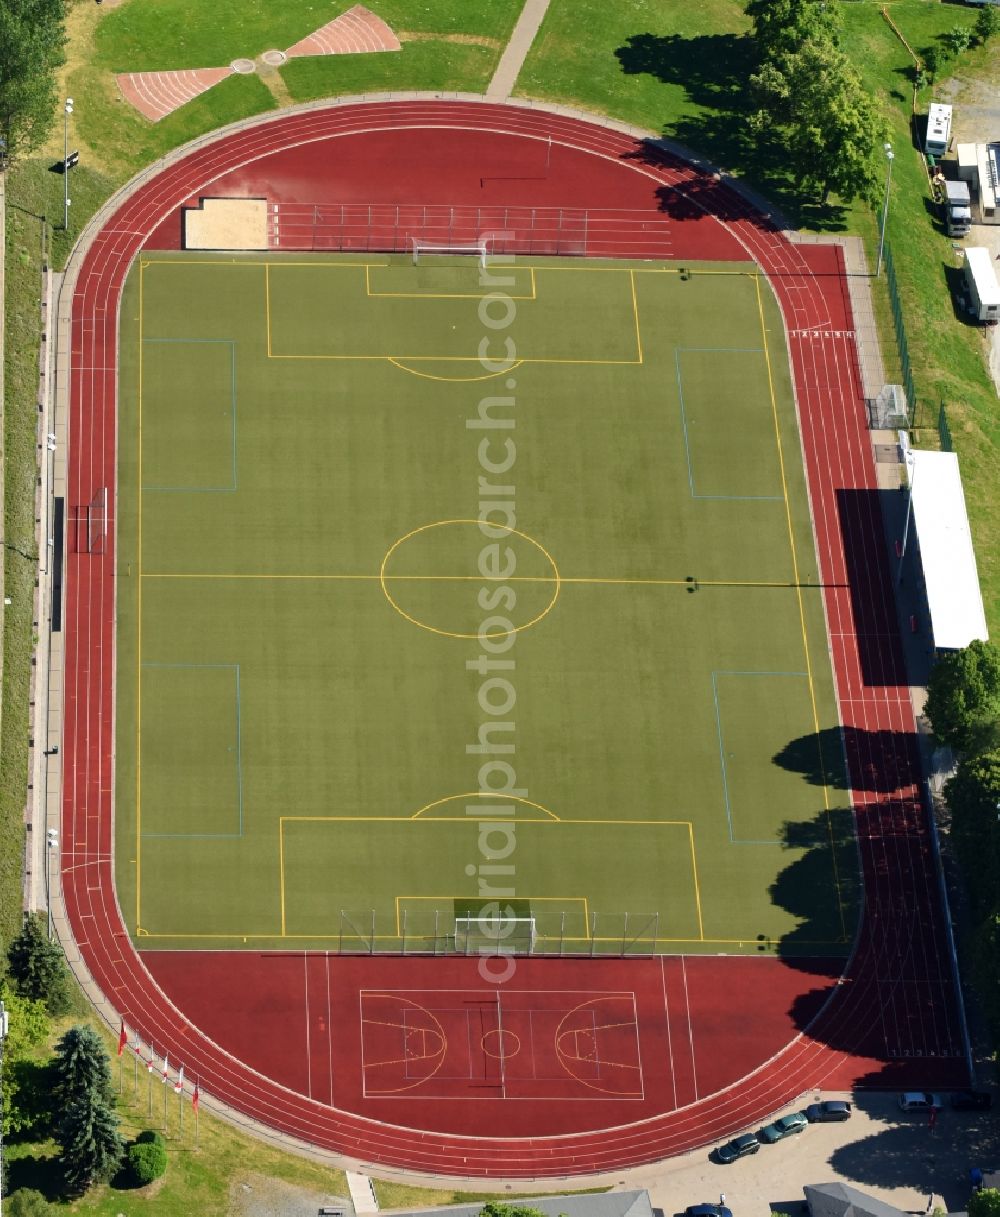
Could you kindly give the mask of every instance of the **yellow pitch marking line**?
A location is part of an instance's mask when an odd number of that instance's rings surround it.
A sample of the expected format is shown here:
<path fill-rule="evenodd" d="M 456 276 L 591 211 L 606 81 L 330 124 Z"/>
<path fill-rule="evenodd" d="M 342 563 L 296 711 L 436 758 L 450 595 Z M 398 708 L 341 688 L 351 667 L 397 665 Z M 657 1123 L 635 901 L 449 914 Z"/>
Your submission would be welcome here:
<path fill-rule="evenodd" d="M 820 740 L 820 730 L 804 604 L 800 583 L 793 522 L 790 505 L 771 361 L 769 351 L 759 276 L 755 280 L 758 308 L 779 461 L 794 582 L 796 588 L 807 680 L 820 770 L 823 780 L 822 789 L 839 917 L 842 931 L 846 935 L 846 923 L 831 819 L 827 778 Z"/>
<path fill-rule="evenodd" d="M 142 572 L 139 579 L 235 580 L 342 581 L 377 582 L 497 582 L 550 583 L 586 585 L 659 586 L 691 586 L 686 579 L 574 577 L 566 576 L 512 576 L 502 579 L 489 579 L 480 575 L 397 575 L 318 573 L 286 574 L 280 573 L 205 573 Z M 788 581 L 720 580 L 699 580 L 699 587 L 796 588 L 798 584 Z"/>
<path fill-rule="evenodd" d="M 483 817 L 499 822 L 517 822 L 522 828 L 531 825 L 558 826 L 632 826 L 687 827 L 691 856 L 692 872 L 699 936 L 695 938 L 664 939 L 664 941 L 686 942 L 725 941 L 741 943 L 748 940 L 705 940 L 693 825 L 691 821 L 668 821 L 644 819 L 588 819 L 566 820 L 560 818 L 543 806 L 515 796 L 506 796 L 500 801 L 525 803 L 544 812 L 552 818 L 547 820 L 519 820 L 515 817 Z M 498 798 L 486 792 L 475 792 L 447 797 L 430 804 L 410 816 L 279 816 L 279 848 L 281 919 L 281 937 L 329 938 L 329 935 L 286 935 L 285 887 L 283 838 L 285 823 L 331 823 L 342 822 L 453 823 L 462 822 L 455 816 L 423 816 L 424 811 L 447 802 L 473 797 Z M 376 936 L 392 940 L 389 935 Z"/>
<path fill-rule="evenodd" d="M 636 291 L 635 271 L 629 270 L 632 303 L 637 343 L 638 359 L 638 363 L 643 364 L 643 356 L 639 316 Z"/>
<path fill-rule="evenodd" d="M 484 373 L 480 375 L 468 376 L 445 376 L 421 371 L 408 367 L 394 357 L 387 357 L 387 361 L 400 370 L 420 378 L 448 383 L 471 383 L 485 381 L 507 375 L 520 366 L 523 361 L 516 360 L 508 366 L 497 372 Z"/>
<path fill-rule="evenodd" d="M 335 941 L 337 934 L 262 934 L 169 932 L 155 932 L 138 927 L 136 937 L 179 940 L 264 941 Z M 759 948 L 759 941 L 753 933 L 744 938 L 690 938 L 657 936 L 657 941 L 663 943 L 679 943 L 713 945 L 734 945 Z M 804 946 L 831 947 L 843 947 L 849 939 L 832 940 L 796 940 Z M 582 938 L 567 935 L 564 942 L 621 942 L 620 936 L 601 936 Z M 375 941 L 398 941 L 398 935 L 378 934 L 373 936 Z M 772 940 L 773 947 L 778 947 L 780 935 L 776 935 Z M 427 935 L 414 935 L 427 939 Z"/>

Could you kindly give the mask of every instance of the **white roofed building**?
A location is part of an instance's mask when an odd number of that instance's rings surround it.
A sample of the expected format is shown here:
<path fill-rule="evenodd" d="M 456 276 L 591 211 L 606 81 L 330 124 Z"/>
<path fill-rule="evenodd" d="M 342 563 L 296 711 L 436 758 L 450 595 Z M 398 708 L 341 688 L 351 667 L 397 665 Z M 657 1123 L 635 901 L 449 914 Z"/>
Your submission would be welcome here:
<path fill-rule="evenodd" d="M 911 449 L 906 454 L 910 485 L 913 530 L 923 573 L 934 645 L 937 650 L 961 649 L 976 639 L 986 640 L 988 635 L 976 561 L 960 474 L 957 455 L 949 452 L 919 451 Z"/>

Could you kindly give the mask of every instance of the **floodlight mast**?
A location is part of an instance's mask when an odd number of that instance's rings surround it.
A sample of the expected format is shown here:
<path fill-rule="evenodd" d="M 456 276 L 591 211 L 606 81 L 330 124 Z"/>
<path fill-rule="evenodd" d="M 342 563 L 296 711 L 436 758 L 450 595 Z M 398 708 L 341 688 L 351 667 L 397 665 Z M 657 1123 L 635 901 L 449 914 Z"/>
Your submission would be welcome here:
<path fill-rule="evenodd" d="M 881 220 L 879 245 L 877 261 L 876 278 L 880 276 L 883 258 L 890 190 L 892 169 L 894 154 L 891 143 L 885 141 L 884 148 L 888 166 L 884 202 Z"/>
<path fill-rule="evenodd" d="M 68 145 L 68 127 L 69 117 L 73 114 L 74 106 L 73 98 L 67 97 L 64 104 L 64 155 L 63 166 L 64 188 L 64 220 L 63 229 L 68 231 L 68 221 L 70 201 L 69 190 Z"/>

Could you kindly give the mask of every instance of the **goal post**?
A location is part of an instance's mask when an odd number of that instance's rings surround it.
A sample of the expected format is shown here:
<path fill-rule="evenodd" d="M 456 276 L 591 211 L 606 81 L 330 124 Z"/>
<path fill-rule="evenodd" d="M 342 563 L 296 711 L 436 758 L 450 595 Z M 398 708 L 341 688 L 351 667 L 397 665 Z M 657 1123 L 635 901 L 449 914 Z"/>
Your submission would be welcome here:
<path fill-rule="evenodd" d="M 468 243 L 432 242 L 411 236 L 412 260 L 414 265 L 419 265 L 427 256 L 448 256 L 455 255 L 465 257 L 475 256 L 481 267 L 485 268 L 488 262 L 489 246 L 486 240 Z"/>
<path fill-rule="evenodd" d="M 528 955 L 533 952 L 536 942 L 536 923 L 534 917 L 493 917 L 470 915 L 455 917 L 454 936 L 456 953 L 468 955 Z"/>
<path fill-rule="evenodd" d="M 109 517 L 108 512 L 109 495 L 107 487 L 101 487 L 86 508 L 85 516 L 86 526 L 86 552 L 93 553 L 103 553 L 108 532 Z"/>

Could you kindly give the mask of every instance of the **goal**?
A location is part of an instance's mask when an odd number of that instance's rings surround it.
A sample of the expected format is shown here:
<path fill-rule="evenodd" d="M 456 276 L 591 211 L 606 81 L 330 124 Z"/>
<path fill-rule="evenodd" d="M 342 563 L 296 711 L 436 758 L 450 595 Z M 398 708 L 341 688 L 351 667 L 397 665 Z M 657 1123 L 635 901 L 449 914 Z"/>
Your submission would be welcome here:
<path fill-rule="evenodd" d="M 442 243 L 425 241 L 411 236 L 412 254 L 413 265 L 418 265 L 430 255 L 444 255 L 475 256 L 480 266 L 484 269 L 487 265 L 489 250 L 487 241 L 483 240 L 471 243 Z"/>
<path fill-rule="evenodd" d="M 456 953 L 470 955 L 527 955 L 532 953 L 536 942 L 536 926 L 534 917 L 488 917 L 480 915 L 456 917 L 454 935 Z"/>
<path fill-rule="evenodd" d="M 109 496 L 107 487 L 101 487 L 85 509 L 85 542 L 86 552 L 103 554 L 108 533 L 109 516 L 108 509 Z"/>

